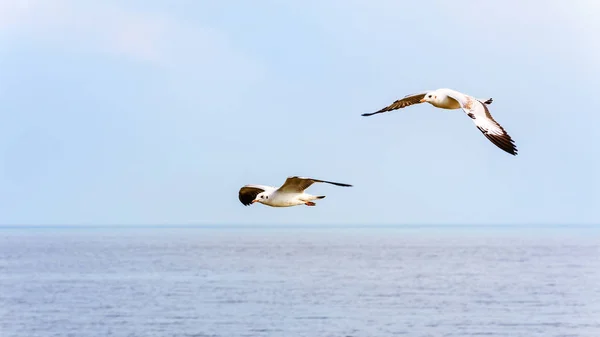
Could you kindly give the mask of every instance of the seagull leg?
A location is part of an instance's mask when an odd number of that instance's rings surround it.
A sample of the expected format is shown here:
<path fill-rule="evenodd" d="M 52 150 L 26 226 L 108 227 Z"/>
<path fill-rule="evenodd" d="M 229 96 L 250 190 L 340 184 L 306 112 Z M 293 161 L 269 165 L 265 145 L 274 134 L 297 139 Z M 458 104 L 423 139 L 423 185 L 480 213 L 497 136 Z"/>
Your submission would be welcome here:
<path fill-rule="evenodd" d="M 316 203 L 308 201 L 308 202 L 305 203 L 305 205 L 310 206 L 316 206 Z"/>

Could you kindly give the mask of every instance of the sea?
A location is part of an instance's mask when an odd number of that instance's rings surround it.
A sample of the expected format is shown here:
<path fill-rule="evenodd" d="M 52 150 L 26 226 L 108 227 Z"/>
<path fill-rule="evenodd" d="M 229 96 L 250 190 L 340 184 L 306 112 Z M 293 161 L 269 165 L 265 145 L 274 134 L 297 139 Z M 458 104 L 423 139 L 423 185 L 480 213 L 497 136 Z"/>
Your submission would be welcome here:
<path fill-rule="evenodd" d="M 0 228 L 0 337 L 71 336 L 75 337 L 122 336 L 186 336 L 190 337 L 261 336 L 524 336 L 600 336 L 600 227 L 544 226 L 339 226 L 139 226 L 69 227 L 17 226 Z"/>

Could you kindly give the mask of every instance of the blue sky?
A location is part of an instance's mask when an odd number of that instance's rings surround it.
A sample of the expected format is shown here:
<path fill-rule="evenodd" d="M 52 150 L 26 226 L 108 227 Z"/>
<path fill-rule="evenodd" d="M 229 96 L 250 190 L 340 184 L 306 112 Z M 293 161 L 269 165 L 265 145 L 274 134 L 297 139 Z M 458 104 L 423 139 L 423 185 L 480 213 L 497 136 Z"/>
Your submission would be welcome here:
<path fill-rule="evenodd" d="M 432 1 L 423 3 L 383 0 L 357 1 L 142 1 L 8 0 L 0 4 L 0 224 L 474 224 L 600 224 L 599 77 L 600 73 L 599 4 L 593 1 Z M 478 97 L 494 97 L 491 112 L 513 137 L 520 151 L 516 158 L 505 153 L 486 140 L 462 111 L 442 111 L 425 104 L 366 119 L 359 114 L 376 110 L 407 94 L 446 86 Z M 309 192 L 328 196 L 315 207 L 272 208 L 260 205 L 245 208 L 237 199 L 238 188 L 249 183 L 278 186 L 290 175 L 302 175 L 354 184 L 353 189 L 313 184 Z"/>

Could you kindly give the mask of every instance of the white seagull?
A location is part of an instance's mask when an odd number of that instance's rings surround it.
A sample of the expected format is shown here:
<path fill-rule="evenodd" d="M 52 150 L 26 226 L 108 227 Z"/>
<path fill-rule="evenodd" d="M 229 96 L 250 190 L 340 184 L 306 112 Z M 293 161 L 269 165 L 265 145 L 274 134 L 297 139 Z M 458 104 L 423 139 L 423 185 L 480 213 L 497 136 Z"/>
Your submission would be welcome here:
<path fill-rule="evenodd" d="M 287 178 L 283 185 L 278 188 L 262 185 L 245 185 L 239 191 L 239 200 L 243 205 L 247 206 L 257 202 L 274 207 L 287 207 L 300 205 L 315 206 L 313 200 L 326 198 L 323 196 L 315 196 L 303 192 L 315 182 L 332 184 L 338 186 L 351 187 L 352 185 L 304 177 L 292 176 Z"/>
<path fill-rule="evenodd" d="M 372 113 L 365 113 L 361 116 L 369 116 L 406 107 L 412 105 L 426 102 L 438 108 L 447 109 L 457 109 L 461 108 L 473 121 L 479 130 L 495 145 L 509 154 L 516 155 L 518 151 L 512 139 L 500 124 L 494 120 L 486 105 L 492 104 L 492 98 L 486 100 L 478 99 L 451 89 L 444 88 L 431 91 L 422 92 L 417 94 L 408 95 L 401 99 L 382 109 Z"/>

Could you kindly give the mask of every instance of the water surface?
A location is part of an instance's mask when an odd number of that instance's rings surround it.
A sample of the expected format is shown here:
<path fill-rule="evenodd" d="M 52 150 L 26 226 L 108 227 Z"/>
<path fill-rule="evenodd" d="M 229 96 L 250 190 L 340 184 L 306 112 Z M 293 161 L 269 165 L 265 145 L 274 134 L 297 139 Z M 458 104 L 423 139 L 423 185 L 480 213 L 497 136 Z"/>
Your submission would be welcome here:
<path fill-rule="evenodd" d="M 600 235 L 596 229 L 531 229 L 407 228 L 403 229 L 331 228 L 215 228 L 0 229 L 0 333 L 1 337 L 70 336 L 473 336 L 600 336 Z"/>

